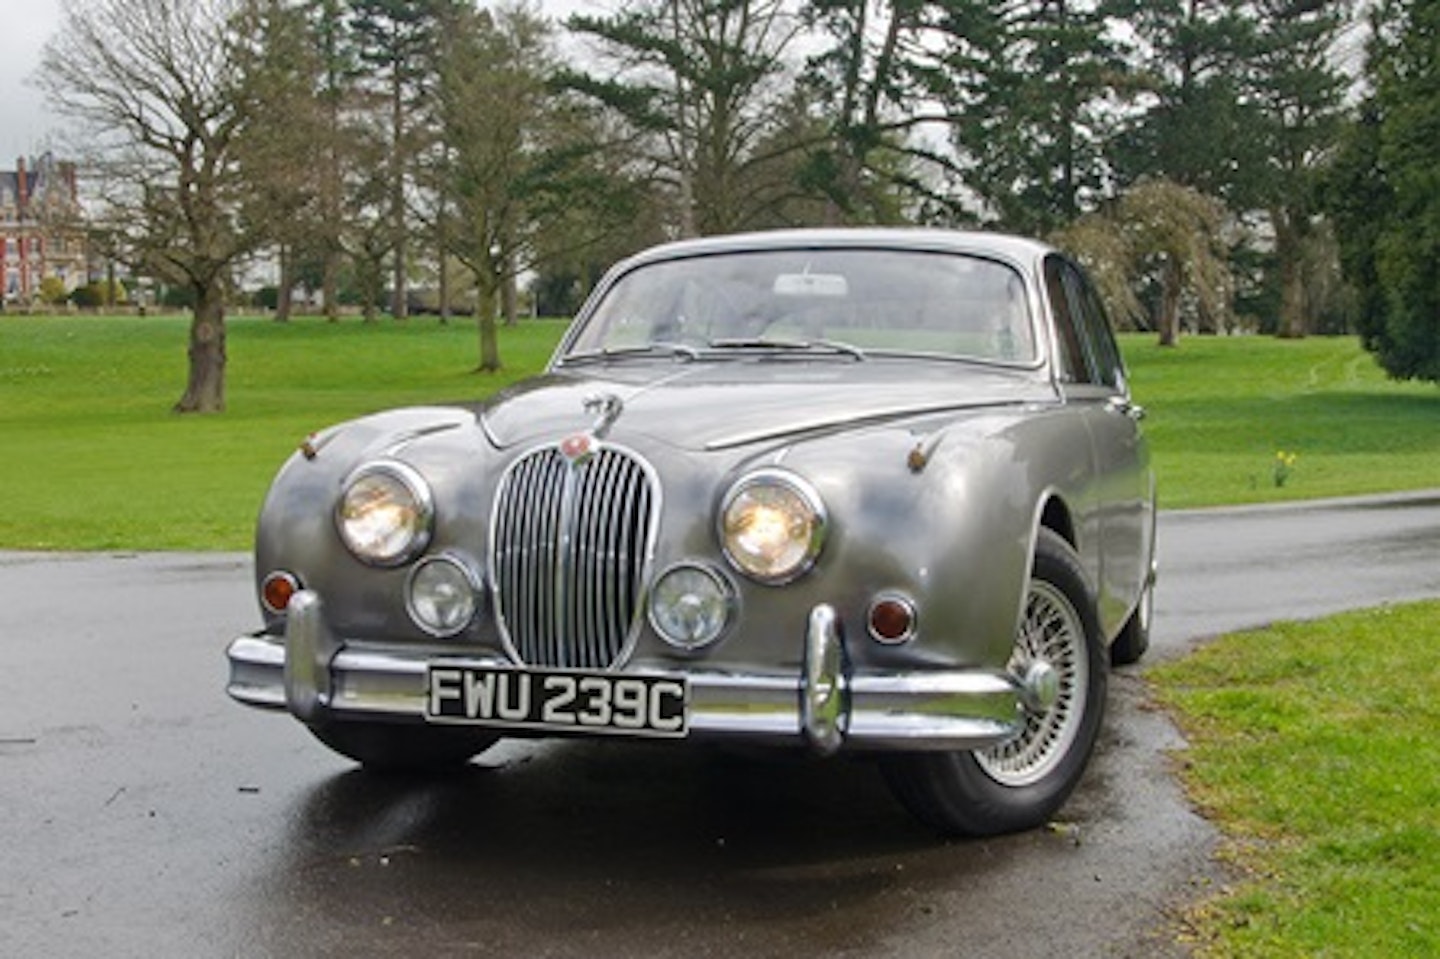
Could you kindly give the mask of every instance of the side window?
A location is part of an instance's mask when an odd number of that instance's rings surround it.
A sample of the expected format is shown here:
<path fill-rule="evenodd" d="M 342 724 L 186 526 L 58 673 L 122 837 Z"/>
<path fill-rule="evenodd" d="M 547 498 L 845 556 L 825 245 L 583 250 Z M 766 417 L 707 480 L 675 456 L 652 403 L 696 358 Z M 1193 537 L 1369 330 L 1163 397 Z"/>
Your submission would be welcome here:
<path fill-rule="evenodd" d="M 1063 269 L 1064 283 L 1077 323 L 1084 347 L 1094 375 L 1091 381 L 1113 388 L 1119 387 L 1122 379 L 1120 356 L 1102 304 L 1093 288 L 1080 271 L 1071 264 L 1065 263 Z"/>
<path fill-rule="evenodd" d="M 1106 374 L 1104 380 L 1107 385 L 1118 388 L 1124 386 L 1124 364 L 1107 313 L 1095 287 L 1083 275 L 1080 277 L 1089 306 L 1086 311 L 1087 315 L 1094 320 L 1093 333 L 1097 348 L 1097 355 L 1104 357 Z"/>
<path fill-rule="evenodd" d="M 1056 256 L 1046 258 L 1044 270 L 1045 281 L 1053 315 L 1062 378 L 1063 382 L 1078 383 L 1092 382 L 1081 336 L 1063 273 L 1067 270 L 1066 264 Z"/>

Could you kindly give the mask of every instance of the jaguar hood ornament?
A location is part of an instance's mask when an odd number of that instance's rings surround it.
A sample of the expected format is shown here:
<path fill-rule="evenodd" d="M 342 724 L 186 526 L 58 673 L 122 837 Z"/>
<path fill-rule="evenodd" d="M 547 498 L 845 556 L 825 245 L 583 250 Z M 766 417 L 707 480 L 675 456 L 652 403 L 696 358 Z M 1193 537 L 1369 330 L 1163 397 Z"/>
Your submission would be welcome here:
<path fill-rule="evenodd" d="M 587 461 L 597 453 L 603 444 L 603 440 L 623 410 L 623 401 L 613 392 L 588 395 L 583 401 L 583 410 L 594 415 L 595 419 L 589 430 L 569 435 L 559 443 L 559 450 L 572 467 L 577 467 Z"/>

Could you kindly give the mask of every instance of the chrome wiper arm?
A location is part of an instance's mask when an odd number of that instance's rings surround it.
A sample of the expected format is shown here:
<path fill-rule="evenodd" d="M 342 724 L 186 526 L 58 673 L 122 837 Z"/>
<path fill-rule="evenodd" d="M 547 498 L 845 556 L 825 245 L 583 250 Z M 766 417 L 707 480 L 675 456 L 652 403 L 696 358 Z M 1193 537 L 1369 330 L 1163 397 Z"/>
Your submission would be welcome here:
<path fill-rule="evenodd" d="M 807 351 L 822 350 L 849 355 L 858 360 L 866 359 L 866 354 L 860 348 L 843 342 L 825 339 L 809 340 L 783 340 L 758 337 L 754 338 L 724 338 L 713 340 L 707 345 L 716 349 L 746 349 L 788 351 Z"/>
<path fill-rule="evenodd" d="M 682 343 L 666 341 L 657 341 L 651 343 L 620 347 L 605 347 L 599 350 L 576 352 L 567 354 L 560 359 L 560 366 L 572 362 L 601 361 L 628 356 L 670 356 L 693 360 L 700 359 L 701 353 L 696 347 Z"/>

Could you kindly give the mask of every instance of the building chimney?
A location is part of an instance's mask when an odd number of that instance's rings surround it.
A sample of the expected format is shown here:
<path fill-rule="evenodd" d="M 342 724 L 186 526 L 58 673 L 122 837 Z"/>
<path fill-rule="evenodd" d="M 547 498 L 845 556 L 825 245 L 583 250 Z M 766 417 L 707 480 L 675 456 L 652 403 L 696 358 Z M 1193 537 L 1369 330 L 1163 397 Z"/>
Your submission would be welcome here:
<path fill-rule="evenodd" d="M 16 161 L 17 181 L 17 218 L 23 220 L 26 216 L 29 198 L 28 193 L 28 179 L 26 171 L 25 158 L 20 156 Z"/>

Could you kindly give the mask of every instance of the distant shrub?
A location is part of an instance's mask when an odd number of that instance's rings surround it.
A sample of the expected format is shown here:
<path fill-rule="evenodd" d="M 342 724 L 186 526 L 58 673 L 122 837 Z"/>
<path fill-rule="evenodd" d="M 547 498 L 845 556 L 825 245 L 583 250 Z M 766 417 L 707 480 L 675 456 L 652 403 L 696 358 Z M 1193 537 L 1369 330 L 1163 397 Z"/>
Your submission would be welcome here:
<path fill-rule="evenodd" d="M 45 276 L 41 281 L 39 289 L 39 299 L 45 304 L 55 306 L 64 305 L 69 295 L 63 280 L 56 276 Z"/>
<path fill-rule="evenodd" d="M 79 287 L 69 293 L 69 301 L 79 308 L 86 309 L 97 309 L 105 307 L 107 303 L 105 295 L 106 288 L 104 282 L 94 281 Z M 113 287 L 113 295 L 110 300 L 110 304 L 117 305 L 127 302 L 127 295 L 125 287 L 117 280 Z"/>

